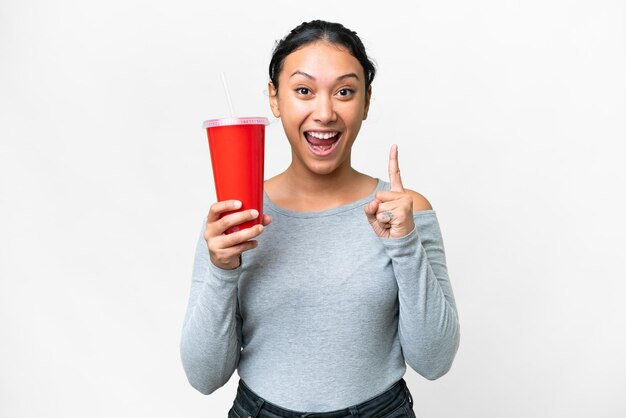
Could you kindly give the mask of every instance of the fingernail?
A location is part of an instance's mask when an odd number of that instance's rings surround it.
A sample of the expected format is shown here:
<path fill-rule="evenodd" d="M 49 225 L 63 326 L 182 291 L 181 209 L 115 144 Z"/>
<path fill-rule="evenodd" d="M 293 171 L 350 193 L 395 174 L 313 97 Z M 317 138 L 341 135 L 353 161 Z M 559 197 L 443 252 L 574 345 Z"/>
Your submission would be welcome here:
<path fill-rule="evenodd" d="M 235 201 L 234 203 L 233 201 L 233 206 L 236 208 L 240 208 L 242 205 L 243 204 L 239 201 Z"/>
<path fill-rule="evenodd" d="M 260 232 L 263 231 L 264 228 L 263 225 L 259 225 L 259 230 Z"/>
<path fill-rule="evenodd" d="M 253 210 L 250 211 L 250 213 L 253 218 L 257 218 L 259 214 L 258 211 L 253 209 Z"/>

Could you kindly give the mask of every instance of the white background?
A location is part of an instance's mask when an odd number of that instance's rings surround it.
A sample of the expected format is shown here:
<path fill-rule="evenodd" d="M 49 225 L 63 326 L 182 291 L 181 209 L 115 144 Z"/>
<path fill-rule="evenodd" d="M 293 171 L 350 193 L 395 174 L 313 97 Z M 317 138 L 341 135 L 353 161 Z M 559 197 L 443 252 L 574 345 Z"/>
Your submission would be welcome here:
<path fill-rule="evenodd" d="M 215 198 L 203 120 L 229 114 L 218 73 L 226 70 L 238 116 L 271 116 L 266 98 L 267 67 L 274 42 L 302 21 L 320 18 L 341 22 L 358 32 L 378 66 L 371 111 L 353 151 L 355 168 L 386 179 L 388 146 L 398 142 L 404 184 L 424 194 L 437 210 L 446 246 L 450 273 L 461 319 L 462 341 L 455 363 L 448 375 L 431 383 L 410 370 L 406 376 L 420 418 L 626 417 L 626 373 L 625 245 L 624 152 L 619 150 L 626 137 L 626 7 L 623 1 L 496 0 L 419 2 L 401 7 L 392 2 L 333 1 L 260 3 L 144 0 L 81 1 L 1 0 L 0 11 L 0 417 L 223 417 L 234 399 L 237 376 L 210 397 L 202 396 L 187 384 L 178 354 L 179 337 L 190 284 L 193 252 L 204 215 Z M 286 168 L 290 153 L 279 122 L 267 128 L 267 178 Z"/>

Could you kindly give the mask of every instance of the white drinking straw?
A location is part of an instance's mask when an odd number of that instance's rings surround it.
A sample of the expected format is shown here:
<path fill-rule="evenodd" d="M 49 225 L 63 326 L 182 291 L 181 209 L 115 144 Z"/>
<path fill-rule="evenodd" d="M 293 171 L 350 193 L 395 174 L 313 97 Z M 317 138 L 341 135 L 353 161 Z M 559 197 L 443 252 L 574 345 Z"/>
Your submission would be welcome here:
<path fill-rule="evenodd" d="M 231 117 L 235 117 L 235 114 L 230 95 L 229 90 L 226 79 L 225 73 L 222 71 L 220 74 L 223 86 L 227 99 L 230 111 Z"/>

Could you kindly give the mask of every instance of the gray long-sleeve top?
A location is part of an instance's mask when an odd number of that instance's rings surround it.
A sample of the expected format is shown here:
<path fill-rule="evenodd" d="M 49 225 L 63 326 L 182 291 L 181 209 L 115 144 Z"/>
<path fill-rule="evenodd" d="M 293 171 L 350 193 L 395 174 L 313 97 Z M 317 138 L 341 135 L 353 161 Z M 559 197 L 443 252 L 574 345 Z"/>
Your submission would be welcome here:
<path fill-rule="evenodd" d="M 405 362 L 427 379 L 436 379 L 449 371 L 459 344 L 459 324 L 455 302 L 447 271 L 443 242 L 435 211 L 430 210 L 414 212 L 416 228 L 405 237 L 393 239 L 376 237 L 362 208 L 375 197 L 373 193 L 366 198 L 340 207 L 318 212 L 294 212 L 277 207 L 265 196 L 264 211 L 274 218 L 258 239 L 259 247 L 243 254 L 242 266 L 233 270 L 223 270 L 211 264 L 202 230 L 196 251 L 190 295 L 182 333 L 181 350 L 183 365 L 190 383 L 202 393 L 209 394 L 225 384 L 236 370 L 249 387 L 264 399 L 288 409 L 321 412 L 343 408 L 370 399 L 388 388 L 403 376 L 406 370 Z M 380 180 L 376 190 L 389 189 L 389 183 Z"/>

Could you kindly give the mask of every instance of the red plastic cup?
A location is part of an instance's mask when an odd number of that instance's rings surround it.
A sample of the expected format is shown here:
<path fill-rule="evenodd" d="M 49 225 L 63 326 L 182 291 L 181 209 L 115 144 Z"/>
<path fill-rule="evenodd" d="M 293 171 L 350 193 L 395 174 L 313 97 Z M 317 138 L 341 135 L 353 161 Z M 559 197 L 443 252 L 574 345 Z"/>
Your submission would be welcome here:
<path fill-rule="evenodd" d="M 231 200 L 238 200 L 242 202 L 242 207 L 238 210 L 227 212 L 222 215 L 245 210 L 256 209 L 260 215 L 255 219 L 228 229 L 225 233 L 231 233 L 261 223 L 263 212 L 264 151 L 265 127 L 269 122 L 267 118 L 259 117 L 247 117 L 245 118 L 223 118 L 204 121 L 203 126 L 207 131 L 215 187 L 218 201 Z"/>

